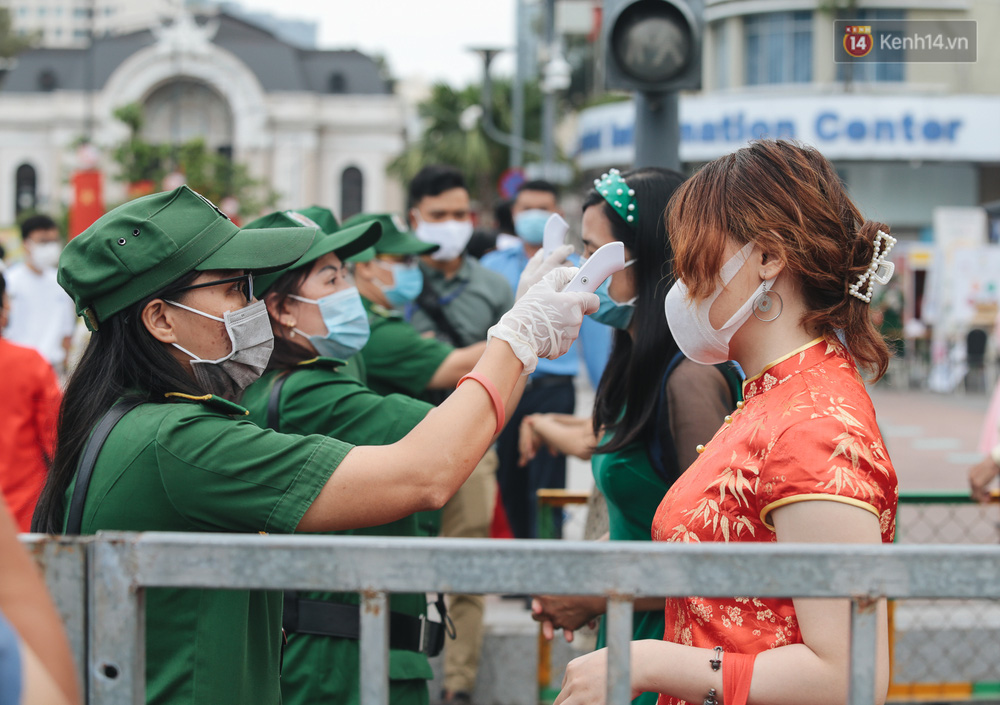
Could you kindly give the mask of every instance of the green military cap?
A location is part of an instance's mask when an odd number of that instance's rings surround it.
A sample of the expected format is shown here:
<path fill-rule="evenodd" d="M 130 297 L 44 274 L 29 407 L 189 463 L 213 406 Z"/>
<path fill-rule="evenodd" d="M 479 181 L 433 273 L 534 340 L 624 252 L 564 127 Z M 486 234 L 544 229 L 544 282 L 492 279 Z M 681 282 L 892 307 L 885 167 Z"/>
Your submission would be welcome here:
<path fill-rule="evenodd" d="M 185 185 L 171 191 L 148 195 L 121 205 L 100 218 L 82 233 L 70 241 L 61 255 L 57 277 L 60 284 L 74 300 L 78 314 L 83 316 L 90 330 L 97 330 L 100 322 L 155 293 L 192 271 L 244 269 L 258 271 L 279 268 L 296 259 L 309 247 L 317 233 L 315 229 L 298 227 L 244 232 L 211 202 Z"/>
<path fill-rule="evenodd" d="M 377 222 L 381 224 L 382 230 L 382 238 L 375 244 L 376 254 L 407 255 L 419 255 L 428 254 L 438 249 L 438 245 L 427 243 L 420 240 L 412 234 L 398 215 L 382 213 L 383 214 L 358 214 L 347 220 L 345 226 L 369 222 Z M 355 261 L 365 261 L 356 258 Z"/>
<path fill-rule="evenodd" d="M 338 229 L 335 218 L 328 210 L 315 207 L 308 211 L 326 211 L 328 218 L 319 213 L 322 219 L 332 231 L 324 231 L 321 224 L 299 211 L 278 211 L 259 218 L 244 227 L 248 230 L 299 227 L 320 228 L 321 232 L 306 251 L 296 260 L 279 270 L 254 278 L 254 294 L 259 298 L 285 273 L 310 263 L 326 254 L 334 252 L 343 260 L 373 245 L 381 235 L 380 223 L 372 222 Z"/>
<path fill-rule="evenodd" d="M 331 210 L 317 205 L 314 205 L 309 207 L 300 209 L 296 209 L 291 212 L 300 214 L 317 224 L 324 233 L 331 234 L 339 230 L 341 226 Z"/>
<path fill-rule="evenodd" d="M 336 252 L 342 260 L 346 260 L 357 253 L 377 244 L 384 232 L 380 223 L 377 227 L 370 223 L 356 223 L 340 225 L 330 209 L 315 205 L 307 208 L 284 212 L 290 217 L 306 225 L 319 227 L 323 233 L 332 236 L 336 234 L 337 239 L 331 242 L 330 249 L 325 249 L 320 255 L 332 251 Z M 302 260 L 302 264 L 313 260 Z"/>
<path fill-rule="evenodd" d="M 369 262 L 375 259 L 377 252 L 375 247 L 369 247 L 354 255 L 349 258 L 348 261 L 353 263 L 364 262 Z"/>

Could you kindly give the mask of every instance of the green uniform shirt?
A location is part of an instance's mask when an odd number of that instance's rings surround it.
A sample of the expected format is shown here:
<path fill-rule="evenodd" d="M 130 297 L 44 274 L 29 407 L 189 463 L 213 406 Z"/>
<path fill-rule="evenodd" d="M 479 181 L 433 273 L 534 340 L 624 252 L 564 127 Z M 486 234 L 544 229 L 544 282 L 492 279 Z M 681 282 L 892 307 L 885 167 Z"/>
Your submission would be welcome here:
<path fill-rule="evenodd" d="M 341 371 L 350 376 L 362 384 L 367 384 L 368 379 L 368 375 L 366 362 L 360 353 L 351 356 L 348 360 L 342 362 Z"/>
<path fill-rule="evenodd" d="M 381 394 L 399 393 L 414 397 L 422 395 L 434 374 L 454 348 L 449 344 L 430 338 L 423 337 L 397 312 L 385 308 L 362 298 L 362 302 L 367 310 L 371 332 L 368 342 L 357 357 L 363 358 L 368 376 L 368 383 L 371 389 Z"/>
<path fill-rule="evenodd" d="M 278 430 L 284 433 L 319 433 L 358 445 L 385 445 L 398 441 L 420 422 L 433 407 L 421 401 L 397 394 L 383 397 L 364 386 L 343 369 L 344 362 L 327 358 L 318 358 L 302 364 L 286 377 L 280 395 L 278 411 Z M 357 640 L 302 634 L 290 634 L 286 648 L 281 685 L 285 705 L 351 704 L 359 701 L 358 668 L 359 644 Z M 390 650 L 391 703 L 395 704 L 427 702 L 426 681 L 433 677 L 426 655 L 409 650 Z M 242 402 L 250 411 L 250 419 L 263 426 L 267 424 L 267 408 L 278 373 L 272 370 L 245 391 Z M 397 536 L 418 536 L 417 519 L 413 515 L 387 525 L 336 533 L 343 534 Z M 417 616 L 426 613 L 426 594 L 391 594 L 389 607 L 392 611 Z M 302 593 L 301 597 L 357 605 L 360 597 L 355 593 Z"/>
<path fill-rule="evenodd" d="M 171 402 L 143 404 L 126 415 L 110 433 L 96 464 L 86 498 L 81 533 L 88 534 L 101 530 L 142 531 L 293 532 L 331 474 L 352 446 L 329 437 L 281 435 L 245 420 L 245 409 L 219 398 L 173 397 Z M 158 589 L 146 590 L 146 666 L 147 702 L 156 704 L 215 705 L 234 703 L 280 703 L 279 662 L 281 639 L 281 595 L 278 591 Z M 74 489 L 72 484 L 65 495 L 67 507 Z"/>
<path fill-rule="evenodd" d="M 476 260 L 466 255 L 458 271 L 449 280 L 438 270 L 430 267 L 421 261 L 420 266 L 426 283 L 431 285 L 438 295 L 441 306 L 447 319 L 460 335 L 460 348 L 485 340 L 488 329 L 498 321 L 501 316 L 513 306 L 514 298 L 510 285 L 504 276 L 485 268 Z M 431 318 L 418 307 L 413 306 L 407 311 L 410 322 L 419 333 L 434 331 L 439 339 L 454 343 L 437 330 Z"/>
<path fill-rule="evenodd" d="M 595 453 L 591 459 L 595 484 L 607 499 L 610 536 L 611 541 L 651 541 L 652 520 L 663 497 L 669 488 L 665 481 L 659 477 L 648 457 L 645 443 L 637 441 L 613 453 Z M 664 610 L 635 611 L 633 615 L 633 640 L 651 639 L 662 640 L 664 632 Z M 655 705 L 659 696 L 655 693 L 644 693 L 632 701 L 632 705 Z M 598 636 L 597 649 L 606 645 L 606 621 L 602 618 Z M 607 432 L 599 445 L 604 445 L 611 440 L 612 434 Z"/>

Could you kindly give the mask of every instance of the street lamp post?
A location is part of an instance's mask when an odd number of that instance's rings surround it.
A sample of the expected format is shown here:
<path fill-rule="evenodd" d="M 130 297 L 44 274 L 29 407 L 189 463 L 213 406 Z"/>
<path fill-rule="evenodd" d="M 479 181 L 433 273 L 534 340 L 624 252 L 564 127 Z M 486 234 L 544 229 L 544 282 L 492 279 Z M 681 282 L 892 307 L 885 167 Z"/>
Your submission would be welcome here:
<path fill-rule="evenodd" d="M 542 147 L 536 143 L 524 140 L 522 136 L 509 134 L 502 131 L 493 123 L 492 110 L 492 82 L 490 74 L 490 65 L 495 56 L 504 50 L 499 48 L 472 48 L 471 50 L 480 55 L 483 61 L 483 73 L 481 103 L 482 107 L 481 124 L 486 135 L 491 139 L 506 146 L 512 150 L 517 150 L 522 156 L 526 151 L 537 156 L 542 154 Z"/>

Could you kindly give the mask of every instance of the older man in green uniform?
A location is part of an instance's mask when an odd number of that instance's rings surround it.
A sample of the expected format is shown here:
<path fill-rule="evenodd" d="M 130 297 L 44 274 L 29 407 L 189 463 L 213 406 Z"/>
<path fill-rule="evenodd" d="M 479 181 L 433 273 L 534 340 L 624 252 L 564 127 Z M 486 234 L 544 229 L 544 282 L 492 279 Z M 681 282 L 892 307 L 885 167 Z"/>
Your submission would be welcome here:
<path fill-rule="evenodd" d="M 414 258 L 437 250 L 435 245 L 422 242 L 413 236 L 398 217 L 388 214 L 362 214 L 345 221 L 345 227 L 374 222 L 381 224 L 382 236 L 375 245 L 350 258 L 355 267 L 356 284 L 369 315 L 371 334 L 368 344 L 361 351 L 369 387 L 382 394 L 399 393 L 421 398 L 428 390 L 451 390 L 462 376 L 470 371 L 486 346 L 483 341 L 459 348 L 432 337 L 420 335 L 404 318 L 405 308 L 413 303 L 423 289 L 423 273 Z"/>

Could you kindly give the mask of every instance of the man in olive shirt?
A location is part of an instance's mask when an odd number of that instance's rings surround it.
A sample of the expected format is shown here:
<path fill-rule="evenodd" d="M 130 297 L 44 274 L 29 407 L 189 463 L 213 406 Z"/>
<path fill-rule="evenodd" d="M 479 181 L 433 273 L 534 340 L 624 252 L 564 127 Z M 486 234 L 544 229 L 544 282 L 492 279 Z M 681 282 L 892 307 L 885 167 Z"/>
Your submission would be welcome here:
<path fill-rule="evenodd" d="M 469 194 L 460 171 L 444 166 L 428 166 L 419 172 L 409 185 L 409 220 L 417 238 L 436 249 L 422 255 L 419 266 L 423 281 L 420 293 L 412 303 L 401 307 L 403 316 L 420 334 L 427 334 L 460 350 L 485 341 L 488 329 L 513 305 L 513 291 L 502 275 L 487 270 L 464 252 L 473 231 Z M 444 665 L 444 704 L 449 705 L 467 705 L 475 686 L 483 635 L 482 625 L 485 601 L 482 595 L 451 595 L 449 610 L 456 627 L 457 638 L 446 642 Z M 442 536 L 484 538 L 488 536 L 496 499 L 496 480 L 497 454 L 491 450 L 442 513 Z"/>
<path fill-rule="evenodd" d="M 473 231 L 469 194 L 461 173 L 451 167 L 429 166 L 420 171 L 409 186 L 409 218 L 416 237 L 428 244 L 439 245 L 437 250 L 421 257 L 420 267 L 425 280 L 425 290 L 415 303 L 407 307 L 404 315 L 420 333 L 432 332 L 437 337 L 459 347 L 485 340 L 488 329 L 514 304 L 512 289 L 504 277 L 481 266 L 479 262 L 464 252 Z"/>
<path fill-rule="evenodd" d="M 368 313 L 371 330 L 369 341 L 361 353 L 367 372 L 368 387 L 381 394 L 399 393 L 421 398 L 427 390 L 452 390 L 459 379 L 470 371 L 481 356 L 486 344 L 482 342 L 459 348 L 431 337 L 422 336 L 404 318 L 403 312 L 423 290 L 423 274 L 415 258 L 438 249 L 415 238 L 398 217 L 388 214 L 361 214 L 346 221 L 345 227 L 374 220 L 381 224 L 383 236 L 376 245 L 349 259 L 354 265 L 356 284 Z"/>

